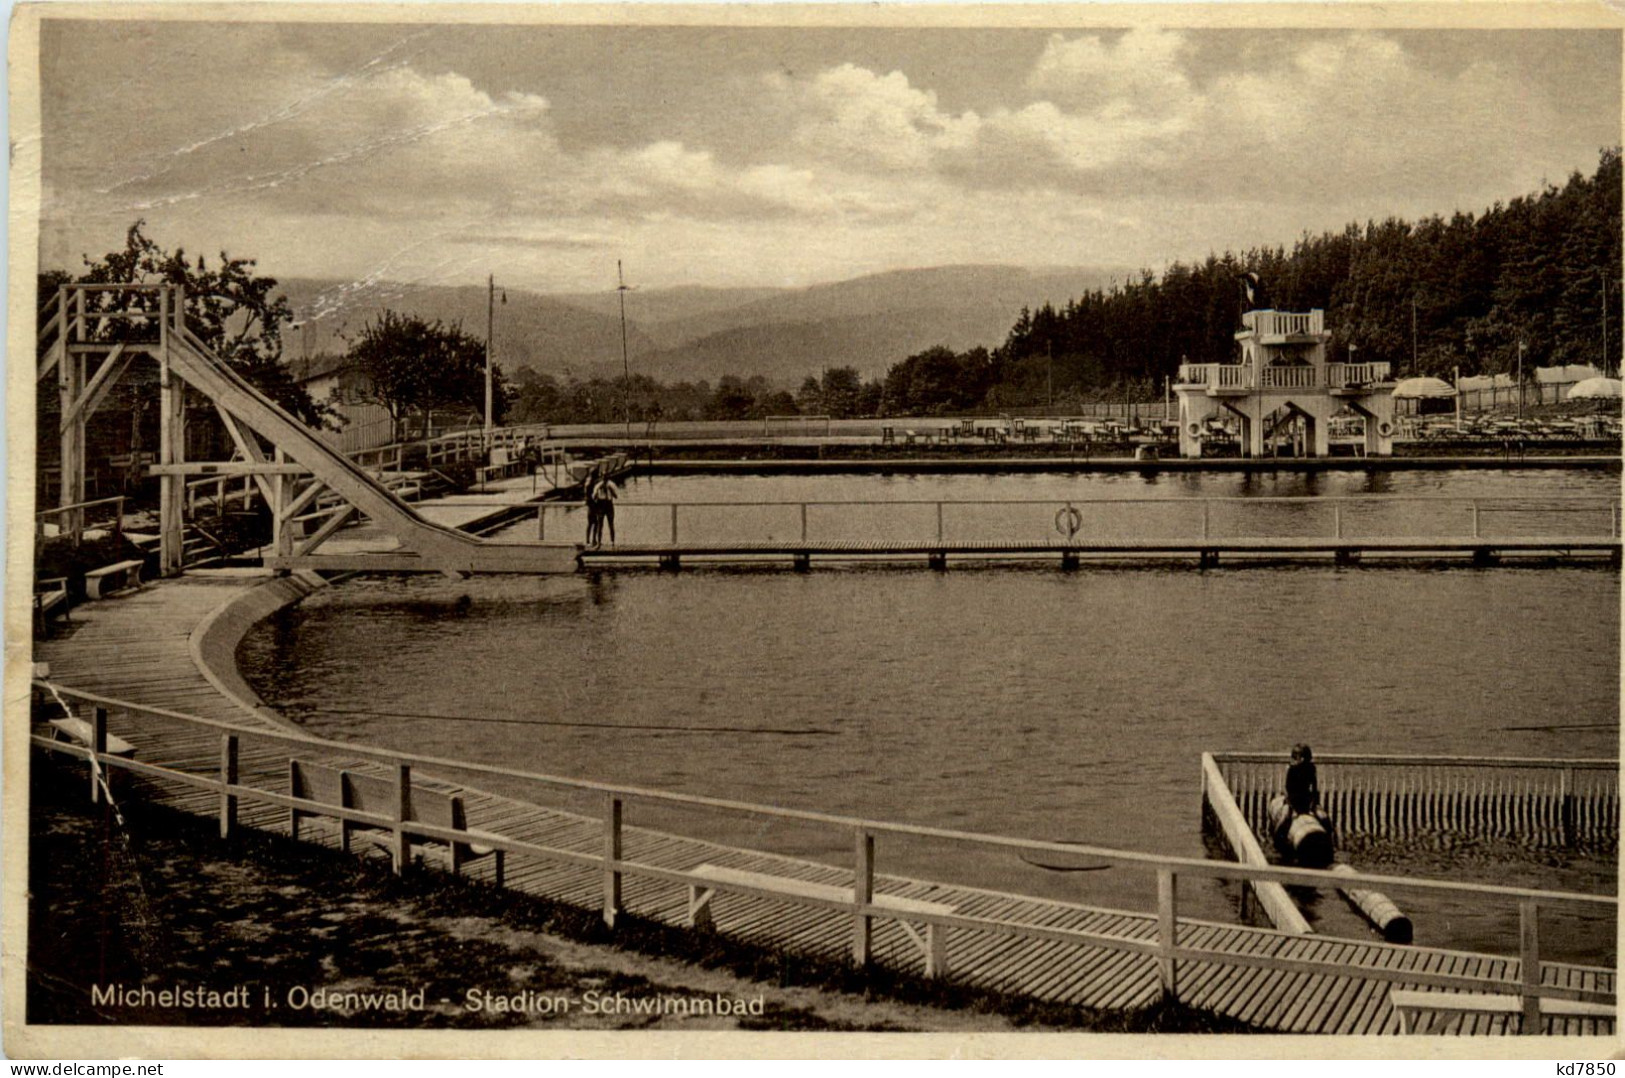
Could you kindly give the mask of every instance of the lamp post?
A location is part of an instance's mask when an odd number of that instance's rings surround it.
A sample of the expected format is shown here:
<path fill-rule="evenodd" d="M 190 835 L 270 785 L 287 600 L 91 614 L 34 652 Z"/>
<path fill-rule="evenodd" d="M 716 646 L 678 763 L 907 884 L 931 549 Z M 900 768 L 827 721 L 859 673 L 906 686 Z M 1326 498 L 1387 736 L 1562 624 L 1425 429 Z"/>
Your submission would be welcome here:
<path fill-rule="evenodd" d="M 629 447 L 631 443 L 630 410 L 630 382 L 624 299 L 625 295 L 629 288 L 624 281 L 621 261 L 617 260 L 618 293 L 619 301 L 621 338 L 623 357 L 623 412 L 625 428 L 625 436 Z"/>
<path fill-rule="evenodd" d="M 485 450 L 488 454 L 492 445 L 494 428 L 493 415 L 492 337 L 494 319 L 494 274 L 488 276 L 488 312 L 487 333 L 485 345 L 484 384 L 484 418 L 483 437 Z"/>

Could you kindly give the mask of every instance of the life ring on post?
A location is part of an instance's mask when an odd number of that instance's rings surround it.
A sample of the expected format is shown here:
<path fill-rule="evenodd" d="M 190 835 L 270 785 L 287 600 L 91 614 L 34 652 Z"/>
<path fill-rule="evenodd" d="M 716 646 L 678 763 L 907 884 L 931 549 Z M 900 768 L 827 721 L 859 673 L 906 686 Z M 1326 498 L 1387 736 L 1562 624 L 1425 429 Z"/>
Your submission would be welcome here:
<path fill-rule="evenodd" d="M 1070 539 L 1074 537 L 1081 528 L 1082 520 L 1082 514 L 1076 507 L 1069 504 L 1058 511 L 1055 517 L 1055 525 L 1056 531 Z"/>
<path fill-rule="evenodd" d="M 1187 431 L 1188 435 L 1193 438 L 1199 437 L 1201 433 L 1201 425 L 1195 421 L 1188 424 Z"/>
<path fill-rule="evenodd" d="M 1393 425 L 1387 421 L 1380 421 L 1377 426 L 1377 433 L 1382 437 L 1388 437 L 1392 435 L 1393 431 Z"/>

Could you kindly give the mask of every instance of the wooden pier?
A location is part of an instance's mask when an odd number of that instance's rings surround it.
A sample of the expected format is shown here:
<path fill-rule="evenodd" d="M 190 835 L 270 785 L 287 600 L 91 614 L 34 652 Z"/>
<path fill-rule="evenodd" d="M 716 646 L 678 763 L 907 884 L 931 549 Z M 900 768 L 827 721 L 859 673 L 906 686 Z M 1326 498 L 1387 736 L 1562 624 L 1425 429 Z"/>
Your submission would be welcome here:
<path fill-rule="evenodd" d="M 685 562 L 790 564 L 803 569 L 816 560 L 912 560 L 943 569 L 952 561 L 1012 560 L 1045 561 L 1074 569 L 1085 562 L 1184 561 L 1206 568 L 1235 563 L 1296 561 L 1340 563 L 1459 560 L 1482 567 L 1507 559 L 1590 560 L 1619 565 L 1622 549 L 1618 499 L 1604 497 L 1564 496 L 1545 498 L 1368 495 L 1275 497 L 1156 497 L 1045 499 L 722 501 L 663 502 L 623 501 L 618 511 L 622 536 L 630 541 L 582 549 L 577 560 L 584 566 L 648 563 L 679 569 Z M 568 520 L 580 503 L 555 502 L 537 509 L 539 541 L 581 526 Z"/>
<path fill-rule="evenodd" d="M 1423 989 L 1442 1002 L 1455 992 L 1511 994 L 1518 1010 L 1441 1010 L 1441 1032 L 1603 1034 L 1614 1021 L 1585 1012 L 1615 1002 L 1613 970 L 1540 960 L 1537 933 L 1525 933 L 1518 957 L 1299 935 L 1180 917 L 1178 879 L 1213 878 L 1331 887 L 1348 881 L 1320 873 L 975 834 L 606 785 L 318 740 L 289 730 L 262 709 L 231 697 L 231 679 L 215 668 L 225 626 L 259 581 L 184 577 L 78 609 L 73 634 L 39 643 L 36 658 L 50 663 L 50 681 L 35 688 L 88 720 L 96 748 L 112 735 L 135 747 L 133 759 L 54 739 L 45 725 L 32 738 L 36 749 L 96 760 L 101 769 L 132 772 L 129 791 L 237 827 L 287 833 L 291 809 L 305 813 L 300 837 L 337 846 L 341 820 L 380 833 L 400 864 L 415 844 L 431 864 L 448 844 L 471 840 L 465 831 L 413 818 L 406 810 L 413 788 L 461 798 L 478 842 L 506 852 L 506 887 L 599 910 L 612 925 L 623 914 L 687 925 L 703 888 L 713 929 L 747 942 L 954 978 L 985 988 L 1086 1007 L 1137 1007 L 1167 994 L 1272 1031 L 1395 1034 L 1402 1030 L 1389 991 Z M 959 844 L 987 853 L 1082 858 L 1146 876 L 1148 911 L 1116 910 L 880 872 L 888 843 L 911 838 Z M 644 810 L 716 813 L 830 829 L 853 854 L 847 864 L 829 864 L 715 843 L 632 822 Z M 1431 880 L 1360 876 L 1360 883 L 1392 892 L 1447 892 L 1481 902 L 1515 903 L 1538 923 L 1539 908 L 1579 908 L 1615 917 L 1616 899 Z M 394 784 L 396 812 L 294 799 L 288 786 L 294 759 Z M 489 856 L 466 866 L 476 879 L 495 880 Z M 533 790 L 523 800 L 487 792 L 492 786 Z"/>
<path fill-rule="evenodd" d="M 815 559 L 834 561 L 878 560 L 923 562 L 932 567 L 946 568 L 950 561 L 1002 560 L 1050 561 L 1074 569 L 1086 561 L 1098 563 L 1152 559 L 1181 560 L 1203 568 L 1262 562 L 1302 561 L 1352 565 L 1369 559 L 1375 562 L 1458 560 L 1484 567 L 1514 558 L 1602 560 L 1617 566 L 1621 559 L 1621 540 L 1604 538 L 1550 537 L 1485 540 L 1419 537 L 1352 539 L 1326 539 L 1285 537 L 1177 540 L 1126 539 L 1079 542 L 963 541 L 916 540 L 638 543 L 582 548 L 577 559 L 583 567 L 642 562 L 678 570 L 685 561 L 717 564 L 789 561 L 794 567 L 808 567 Z"/>

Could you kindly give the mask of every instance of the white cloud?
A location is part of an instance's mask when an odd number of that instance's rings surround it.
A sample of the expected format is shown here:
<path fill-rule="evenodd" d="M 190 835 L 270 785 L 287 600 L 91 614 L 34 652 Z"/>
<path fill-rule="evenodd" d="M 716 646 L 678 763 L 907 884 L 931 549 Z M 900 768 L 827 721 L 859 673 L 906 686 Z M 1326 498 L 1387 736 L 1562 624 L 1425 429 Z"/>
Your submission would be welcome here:
<path fill-rule="evenodd" d="M 334 74 L 297 52 L 231 60 L 249 84 L 238 97 L 188 111 L 183 98 L 232 88 L 218 69 L 185 72 L 181 89 L 155 77 L 138 88 L 161 103 L 152 122 L 130 136 L 130 118 L 88 91 L 63 113 L 47 156 L 46 251 L 64 265 L 121 231 L 142 214 L 167 243 L 285 258 L 299 272 L 455 277 L 490 259 L 493 248 L 542 280 L 588 271 L 620 251 L 681 278 L 683 266 L 769 279 L 776 263 L 804 281 L 888 266 L 952 261 L 1079 262 L 1162 258 L 1229 243 L 1279 240 L 1316 221 L 1329 228 L 1366 212 L 1411 214 L 1517 195 L 1541 179 L 1541 162 L 1573 160 L 1560 108 L 1490 59 L 1435 70 L 1395 39 L 1374 33 L 1222 37 L 1152 29 L 1050 37 L 994 94 L 957 94 L 899 71 L 838 61 L 794 75 L 750 69 L 719 73 L 714 107 L 749 136 L 729 141 L 705 123 L 686 128 L 686 138 L 651 122 L 636 139 L 601 116 L 561 115 L 546 95 L 507 91 L 396 48 Z"/>
<path fill-rule="evenodd" d="M 1027 87 L 1053 101 L 1081 110 L 1111 112 L 1130 104 L 1136 112 L 1149 113 L 1182 109 L 1194 92 L 1184 66 L 1192 49 L 1182 34 L 1150 28 L 1135 28 L 1110 41 L 1095 34 L 1069 40 L 1058 34 L 1052 36 L 1027 78 Z"/>
<path fill-rule="evenodd" d="M 775 75 L 769 85 L 789 92 L 800 113 L 794 139 L 798 146 L 825 159 L 865 166 L 901 170 L 926 169 L 939 154 L 973 145 L 981 121 L 973 111 L 954 116 L 940 110 L 935 92 L 916 89 L 900 71 L 882 75 L 849 63 L 823 71 L 808 82 L 797 84 Z"/>

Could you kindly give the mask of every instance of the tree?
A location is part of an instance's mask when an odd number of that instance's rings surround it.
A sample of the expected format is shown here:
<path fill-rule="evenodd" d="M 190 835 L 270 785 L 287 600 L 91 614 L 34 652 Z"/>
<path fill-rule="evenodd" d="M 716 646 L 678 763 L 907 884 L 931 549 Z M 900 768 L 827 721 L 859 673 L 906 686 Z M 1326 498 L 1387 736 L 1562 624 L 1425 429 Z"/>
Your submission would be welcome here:
<path fill-rule="evenodd" d="M 378 319 L 366 326 L 347 354 L 362 376 L 361 396 L 382 405 L 389 413 L 399 435 L 410 413 L 436 408 L 464 406 L 483 413 L 485 354 L 484 342 L 463 333 L 461 328 L 385 310 Z M 493 371 L 493 418 L 500 421 L 506 402 L 506 385 L 499 368 Z"/>
<path fill-rule="evenodd" d="M 325 404 L 313 400 L 294 380 L 282 360 L 282 327 L 293 319 L 287 299 L 276 292 L 276 279 L 254 275 L 255 261 L 220 253 L 218 266 L 211 269 L 203 255 L 191 262 L 182 248 L 166 251 L 144 233 L 145 220 L 137 220 L 127 231 L 124 249 L 110 252 L 97 262 L 85 257 L 86 272 L 78 278 L 81 283 L 169 284 L 183 288 L 187 326 L 215 354 L 256 387 L 309 425 L 320 425 L 334 414 Z M 127 322 L 109 322 L 97 332 L 110 339 L 141 330 Z M 97 298 L 104 305 L 126 304 L 129 298 L 106 292 Z"/>

